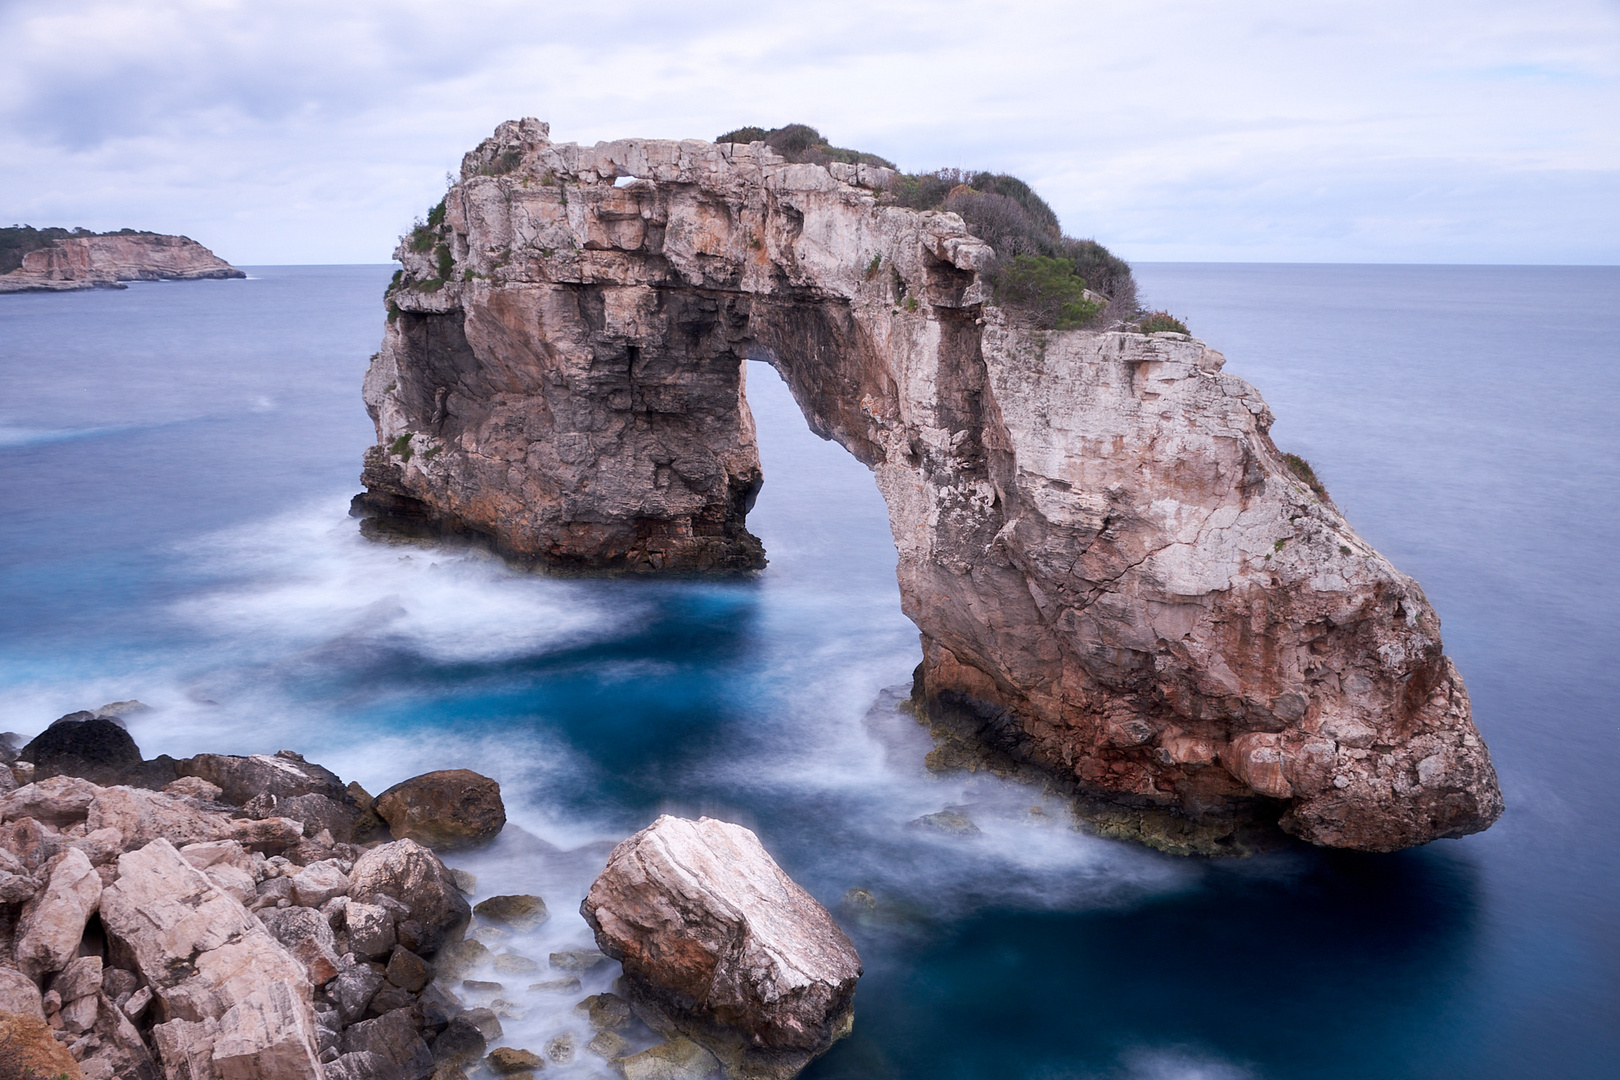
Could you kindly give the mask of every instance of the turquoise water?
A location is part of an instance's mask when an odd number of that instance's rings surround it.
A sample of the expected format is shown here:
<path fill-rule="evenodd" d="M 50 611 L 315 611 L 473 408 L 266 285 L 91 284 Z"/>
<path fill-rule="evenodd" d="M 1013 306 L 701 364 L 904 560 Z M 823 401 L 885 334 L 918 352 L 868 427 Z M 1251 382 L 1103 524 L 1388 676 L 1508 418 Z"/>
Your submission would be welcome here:
<path fill-rule="evenodd" d="M 862 466 L 809 433 L 774 372 L 751 364 L 750 384 L 767 483 L 749 525 L 765 540 L 772 566 L 753 584 L 557 581 L 519 574 L 472 553 L 366 544 L 345 512 L 371 432 L 357 393 L 391 267 L 259 267 L 250 280 L 135 286 L 124 292 L 0 297 L 0 727 L 31 734 L 64 712 L 135 696 L 157 708 L 130 723 L 147 754 L 296 749 L 375 790 L 420 770 L 460 764 L 499 778 L 517 830 L 467 864 L 485 892 L 538 888 L 555 914 L 525 949 L 585 943 L 575 906 L 610 845 L 663 811 L 720 815 L 752 826 L 780 862 L 841 918 L 865 960 L 854 1036 L 810 1068 L 807 1077 L 1604 1077 L 1620 1071 L 1620 830 L 1614 822 L 1620 585 L 1614 562 L 1620 465 L 1620 269 L 1149 265 L 1138 269 L 1147 298 L 1181 315 L 1272 402 L 1279 444 L 1310 458 L 1357 529 L 1425 584 L 1500 770 L 1509 813 L 1488 833 L 1386 858 L 1299 852 L 1230 863 L 1181 860 L 1073 833 L 1040 794 L 991 779 L 932 778 L 921 767 L 928 740 L 893 704 L 919 657 L 914 629 L 900 614 L 884 508 Z M 580 1027 L 568 1002 L 533 999 L 507 1030 L 519 1045 Z M 907 828 L 907 821 L 948 806 L 967 807 L 985 834 L 965 841 Z M 869 914 L 842 905 L 852 887 L 878 898 Z M 597 1076 L 588 1055 L 557 1075 Z"/>

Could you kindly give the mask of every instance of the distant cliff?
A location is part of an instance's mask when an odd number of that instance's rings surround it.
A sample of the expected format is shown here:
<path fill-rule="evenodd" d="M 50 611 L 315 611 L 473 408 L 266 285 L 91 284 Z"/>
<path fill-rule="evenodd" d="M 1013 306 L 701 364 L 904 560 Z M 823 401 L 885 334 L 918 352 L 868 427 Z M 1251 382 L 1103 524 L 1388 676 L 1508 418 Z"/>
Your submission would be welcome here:
<path fill-rule="evenodd" d="M 92 288 L 122 288 L 121 282 L 133 280 L 185 280 L 246 277 L 245 273 L 214 255 L 211 251 L 187 237 L 130 231 L 102 234 L 56 229 L 38 230 L 23 226 L 0 230 L 0 270 L 0 293 L 31 291 L 65 291 Z"/>

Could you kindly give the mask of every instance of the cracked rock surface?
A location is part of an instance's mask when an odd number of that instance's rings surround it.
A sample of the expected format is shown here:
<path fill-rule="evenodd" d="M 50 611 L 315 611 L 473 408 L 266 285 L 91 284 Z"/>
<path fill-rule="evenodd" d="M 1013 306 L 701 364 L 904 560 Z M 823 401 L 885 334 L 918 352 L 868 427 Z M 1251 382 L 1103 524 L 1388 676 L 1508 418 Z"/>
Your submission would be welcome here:
<path fill-rule="evenodd" d="M 742 374 L 746 358 L 769 361 L 787 382 L 812 429 L 869 465 L 888 504 L 904 609 L 922 633 L 916 699 L 946 741 L 937 763 L 1029 767 L 1115 809 L 1110 829 L 1175 851 L 1229 851 L 1249 822 L 1272 823 L 1313 844 L 1382 852 L 1482 830 L 1502 813 L 1501 794 L 1460 677 L 1442 649 L 1438 618 L 1419 587 L 1353 532 L 1330 498 L 1295 475 L 1268 435 L 1273 415 L 1253 386 L 1223 371 L 1222 354 L 1183 334 L 1028 330 L 991 304 L 981 273 L 994 253 L 953 214 L 887 206 L 880 197 L 894 174 L 867 166 L 790 164 L 763 146 L 630 139 L 594 145 L 552 144 L 545 123 L 508 121 L 466 158 L 441 214 L 402 242 L 383 344 L 365 379 L 364 398 L 377 427 L 357 505 L 368 534 L 477 535 L 508 556 L 554 568 L 637 572 L 748 571 L 765 560 L 744 519 L 762 479 Z"/>

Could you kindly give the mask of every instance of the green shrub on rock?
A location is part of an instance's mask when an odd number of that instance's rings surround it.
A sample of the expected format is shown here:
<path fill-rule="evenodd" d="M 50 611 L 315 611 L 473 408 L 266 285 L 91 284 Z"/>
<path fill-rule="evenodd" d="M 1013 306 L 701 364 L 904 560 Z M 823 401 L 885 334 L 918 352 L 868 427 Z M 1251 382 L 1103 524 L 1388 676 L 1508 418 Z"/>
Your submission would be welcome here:
<path fill-rule="evenodd" d="M 1105 304 L 1086 298 L 1087 283 L 1075 273 L 1074 265 L 1070 260 L 1037 255 L 1020 255 L 994 268 L 992 278 L 997 302 L 1027 312 L 1043 328 L 1066 330 L 1082 328 L 1093 322 L 1104 309 Z"/>

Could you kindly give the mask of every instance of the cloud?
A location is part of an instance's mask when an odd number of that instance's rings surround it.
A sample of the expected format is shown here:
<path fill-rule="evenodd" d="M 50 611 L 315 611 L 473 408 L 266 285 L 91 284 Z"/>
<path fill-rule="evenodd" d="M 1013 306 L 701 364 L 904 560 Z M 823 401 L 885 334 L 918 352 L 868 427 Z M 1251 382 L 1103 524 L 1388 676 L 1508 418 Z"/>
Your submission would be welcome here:
<path fill-rule="evenodd" d="M 543 4 L 503 0 L 259 4 L 234 0 L 13 0 L 0 6 L 9 63 L 0 73 L 0 218 L 107 228 L 130 225 L 190 233 L 235 261 L 387 261 L 395 237 L 443 191 L 443 174 L 500 120 L 530 114 L 551 120 L 555 137 L 585 141 L 626 136 L 707 137 L 740 124 L 810 121 L 838 142 L 874 150 L 913 168 L 966 164 L 1014 171 L 1038 185 L 1072 232 L 1096 236 L 1130 257 L 1422 261 L 1615 261 L 1620 254 L 1620 124 L 1620 8 L 1597 0 L 1550 0 L 1533 8 L 1505 0 L 1317 4 L 1143 0 L 1137 3 L 747 3 L 743 2 Z"/>

